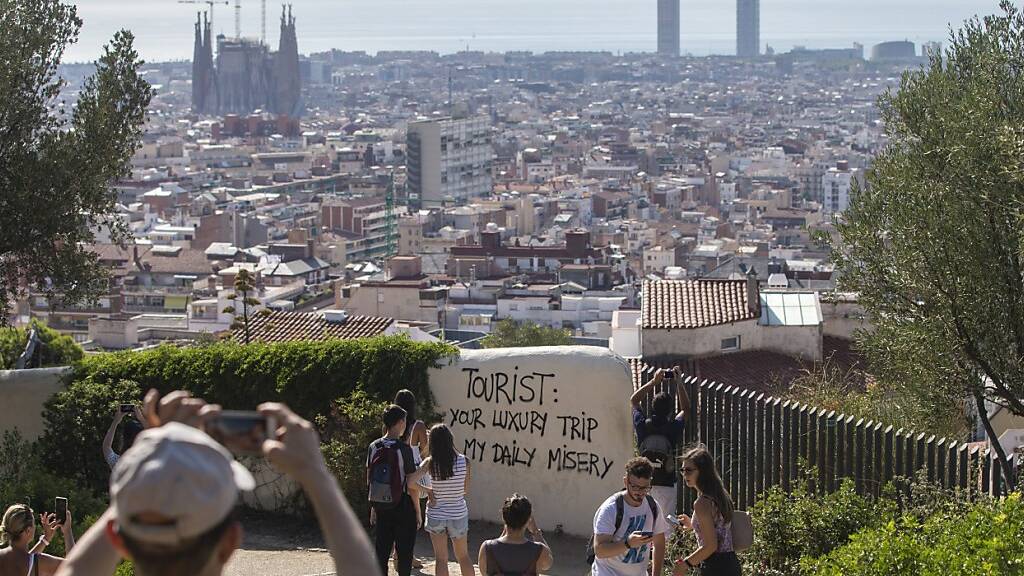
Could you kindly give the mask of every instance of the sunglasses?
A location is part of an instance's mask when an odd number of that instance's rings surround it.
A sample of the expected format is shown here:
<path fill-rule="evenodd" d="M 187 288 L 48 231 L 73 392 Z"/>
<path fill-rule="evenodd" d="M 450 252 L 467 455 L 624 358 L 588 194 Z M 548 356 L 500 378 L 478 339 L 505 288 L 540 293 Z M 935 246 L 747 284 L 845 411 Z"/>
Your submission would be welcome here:
<path fill-rule="evenodd" d="M 645 492 L 649 492 L 653 489 L 653 485 L 642 486 L 638 486 L 632 483 L 629 483 L 628 486 L 630 490 Z"/>

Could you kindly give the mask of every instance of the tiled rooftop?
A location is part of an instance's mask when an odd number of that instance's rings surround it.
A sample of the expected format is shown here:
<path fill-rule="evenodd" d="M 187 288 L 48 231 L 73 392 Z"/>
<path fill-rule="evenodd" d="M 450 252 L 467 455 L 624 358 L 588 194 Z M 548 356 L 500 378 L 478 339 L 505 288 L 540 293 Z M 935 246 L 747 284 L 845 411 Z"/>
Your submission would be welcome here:
<path fill-rule="evenodd" d="M 355 315 L 347 317 L 343 322 L 328 322 L 322 314 L 279 311 L 275 311 L 265 316 L 257 316 L 250 319 L 250 337 L 252 342 L 279 342 L 304 340 L 354 339 L 381 335 L 394 320 L 387 317 L 359 316 Z M 244 342 L 244 330 L 240 328 L 232 332 L 231 339 L 237 342 Z"/>
<path fill-rule="evenodd" d="M 644 282 L 643 291 L 641 327 L 647 329 L 692 329 L 754 319 L 759 316 L 748 308 L 746 280 L 663 280 Z"/>

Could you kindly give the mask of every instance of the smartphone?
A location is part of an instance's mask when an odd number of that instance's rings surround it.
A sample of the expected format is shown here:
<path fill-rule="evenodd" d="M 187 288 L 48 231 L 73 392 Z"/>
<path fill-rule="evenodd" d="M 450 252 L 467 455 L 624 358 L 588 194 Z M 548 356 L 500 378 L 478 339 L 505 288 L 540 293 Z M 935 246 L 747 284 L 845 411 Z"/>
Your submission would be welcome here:
<path fill-rule="evenodd" d="M 674 379 L 675 375 L 675 374 L 674 370 L 670 369 L 666 369 L 663 373 L 663 379 L 668 380 Z"/>
<path fill-rule="evenodd" d="M 205 423 L 205 429 L 208 434 L 233 453 L 237 455 L 262 455 L 262 443 L 269 438 L 273 438 L 277 427 L 275 419 L 253 411 L 223 411 L 218 415 Z"/>
<path fill-rule="evenodd" d="M 134 404 L 121 404 L 119 409 L 121 413 L 130 414 L 134 412 L 135 406 Z"/>
<path fill-rule="evenodd" d="M 63 524 L 67 521 L 67 505 L 68 501 L 67 498 L 61 497 L 55 497 L 55 513 L 58 523 Z"/>
<path fill-rule="evenodd" d="M 644 538 L 648 538 L 653 537 L 654 533 L 653 531 L 641 531 L 640 533 Z"/>
<path fill-rule="evenodd" d="M 677 517 L 672 515 L 666 515 L 666 521 L 674 526 L 678 526 L 681 524 L 680 523 Z"/>

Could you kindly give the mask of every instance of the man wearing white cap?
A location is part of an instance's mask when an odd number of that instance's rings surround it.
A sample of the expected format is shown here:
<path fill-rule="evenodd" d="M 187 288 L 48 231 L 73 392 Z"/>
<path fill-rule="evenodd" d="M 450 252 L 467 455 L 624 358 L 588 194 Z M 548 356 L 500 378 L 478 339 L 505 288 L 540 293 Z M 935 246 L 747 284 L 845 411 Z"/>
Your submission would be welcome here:
<path fill-rule="evenodd" d="M 253 477 L 225 448 L 195 426 L 220 409 L 178 391 L 158 401 L 156 391 L 151 391 L 145 401 L 148 430 L 142 432 L 116 465 L 111 476 L 111 506 L 85 535 L 60 568 L 58 576 L 90 576 L 112 574 L 120 557 L 132 559 L 137 576 L 163 576 L 176 575 L 219 576 L 242 540 L 242 527 L 234 517 L 239 491 L 254 489 Z M 281 424 L 276 439 L 264 441 L 263 452 L 275 467 L 295 479 L 303 488 L 315 510 L 338 574 L 381 576 L 370 541 L 322 460 L 318 436 L 310 424 L 281 404 L 264 404 L 258 409 Z"/>

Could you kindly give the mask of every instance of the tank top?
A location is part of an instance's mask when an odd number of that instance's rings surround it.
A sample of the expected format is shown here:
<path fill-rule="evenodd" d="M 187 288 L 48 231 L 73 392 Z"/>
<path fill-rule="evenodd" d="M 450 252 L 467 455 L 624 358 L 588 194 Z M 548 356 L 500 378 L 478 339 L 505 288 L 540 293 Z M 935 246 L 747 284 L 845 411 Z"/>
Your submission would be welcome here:
<path fill-rule="evenodd" d="M 451 477 L 443 480 L 432 478 L 430 484 L 434 494 L 435 506 L 427 506 L 427 517 L 431 520 L 454 520 L 462 518 L 468 515 L 468 508 L 465 497 L 466 457 L 461 454 L 457 454 L 453 467 L 453 473 Z"/>
<path fill-rule="evenodd" d="M 510 576 L 534 576 L 538 575 L 537 563 L 543 550 L 543 545 L 530 541 L 518 544 L 502 542 L 498 539 L 486 540 L 483 544 L 487 560 L 487 576 L 501 575 Z"/>
<path fill-rule="evenodd" d="M 411 438 L 411 433 L 410 437 L 406 440 L 412 449 L 414 465 L 415 464 L 417 469 L 422 462 L 422 455 L 420 451 L 420 447 L 418 443 L 414 444 L 410 442 Z M 428 472 L 426 475 L 420 477 L 417 483 L 420 487 L 429 488 L 430 486 L 430 476 Z M 413 427 L 422 423 L 422 421 L 417 420 Z M 426 498 L 426 494 L 421 494 L 421 498 Z"/>
<path fill-rule="evenodd" d="M 731 520 L 727 523 L 719 512 L 717 507 L 712 500 L 712 505 L 714 509 L 714 528 L 717 540 L 717 548 L 716 553 L 734 552 L 734 549 L 731 528 Z M 695 536 L 699 547 L 704 545 L 700 532 L 698 515 L 695 513 L 692 517 L 691 521 Z"/>

